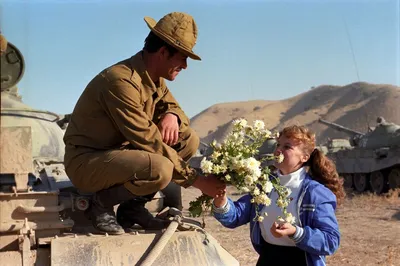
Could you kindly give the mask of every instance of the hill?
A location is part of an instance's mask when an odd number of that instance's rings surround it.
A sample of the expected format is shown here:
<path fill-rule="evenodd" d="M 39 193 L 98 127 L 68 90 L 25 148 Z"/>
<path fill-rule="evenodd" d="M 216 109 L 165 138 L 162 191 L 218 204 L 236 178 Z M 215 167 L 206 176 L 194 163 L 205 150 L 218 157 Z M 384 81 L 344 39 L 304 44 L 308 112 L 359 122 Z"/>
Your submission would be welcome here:
<path fill-rule="evenodd" d="M 267 128 L 274 130 L 279 130 L 288 125 L 293 124 L 306 125 L 316 132 L 318 143 L 323 143 L 329 138 L 347 138 L 349 135 L 334 130 L 318 122 L 319 117 L 327 120 L 361 132 L 366 132 L 369 126 L 375 126 L 377 117 L 382 116 L 386 121 L 400 124 L 400 87 L 384 84 L 373 84 L 362 82 L 358 82 L 343 86 L 321 85 L 299 95 L 286 99 L 275 101 L 263 100 L 235 102 L 217 104 L 210 107 L 191 118 L 191 125 L 199 135 L 203 142 L 208 143 L 215 139 L 220 140 L 230 129 L 230 122 L 234 119 L 242 117 L 250 121 L 257 119 L 263 120 Z"/>

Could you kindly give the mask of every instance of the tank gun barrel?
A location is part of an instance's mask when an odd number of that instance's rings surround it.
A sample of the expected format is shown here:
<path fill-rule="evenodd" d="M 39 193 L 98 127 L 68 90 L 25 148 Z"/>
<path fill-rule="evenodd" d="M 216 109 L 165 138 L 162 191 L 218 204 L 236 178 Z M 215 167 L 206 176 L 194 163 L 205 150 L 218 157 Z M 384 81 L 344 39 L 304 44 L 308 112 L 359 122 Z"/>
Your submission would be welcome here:
<path fill-rule="evenodd" d="M 364 133 L 354 130 L 351 129 L 340 125 L 332 122 L 330 122 L 320 118 L 318 121 L 319 122 L 335 129 L 336 130 L 347 133 L 353 135 L 359 135 L 363 136 L 364 134 Z"/>

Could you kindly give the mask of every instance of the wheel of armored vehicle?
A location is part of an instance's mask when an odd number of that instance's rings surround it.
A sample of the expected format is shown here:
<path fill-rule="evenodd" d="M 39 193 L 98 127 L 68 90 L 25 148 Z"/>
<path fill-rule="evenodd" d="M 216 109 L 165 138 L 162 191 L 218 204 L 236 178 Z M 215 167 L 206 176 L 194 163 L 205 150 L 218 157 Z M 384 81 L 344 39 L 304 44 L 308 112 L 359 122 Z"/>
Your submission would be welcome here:
<path fill-rule="evenodd" d="M 395 168 L 391 170 L 388 176 L 388 178 L 389 188 L 392 189 L 400 188 L 400 168 Z"/>
<path fill-rule="evenodd" d="M 371 189 L 371 191 L 377 194 L 381 194 L 382 193 L 387 192 L 388 185 L 387 183 L 387 179 L 383 173 L 382 171 L 375 171 L 371 173 L 369 182 Z"/>
<path fill-rule="evenodd" d="M 357 192 L 363 192 L 367 190 L 369 185 L 368 178 L 367 174 L 361 173 L 357 173 L 355 174 L 354 175 L 354 188 L 355 188 Z"/>
<path fill-rule="evenodd" d="M 343 178 L 344 182 L 343 184 L 345 188 L 352 188 L 353 186 L 353 176 L 350 174 L 343 174 Z"/>

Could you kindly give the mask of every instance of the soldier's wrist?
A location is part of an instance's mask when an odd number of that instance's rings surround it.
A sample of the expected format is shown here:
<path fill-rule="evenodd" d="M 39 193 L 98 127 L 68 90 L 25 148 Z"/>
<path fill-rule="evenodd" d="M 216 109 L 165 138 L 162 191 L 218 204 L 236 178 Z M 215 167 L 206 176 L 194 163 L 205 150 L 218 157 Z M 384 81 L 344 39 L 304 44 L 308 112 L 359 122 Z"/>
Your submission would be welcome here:
<path fill-rule="evenodd" d="M 204 181 L 204 177 L 200 175 L 196 175 L 193 180 L 192 186 L 201 190 L 203 189 L 205 184 Z"/>
<path fill-rule="evenodd" d="M 194 186 L 194 184 L 198 178 L 198 175 L 196 170 L 190 167 L 188 167 L 184 172 L 186 173 L 181 175 L 187 180 L 181 185 L 185 188 L 192 186 Z"/>
<path fill-rule="evenodd" d="M 181 121 L 179 117 L 176 113 L 172 112 L 167 112 L 163 115 L 165 116 L 169 114 L 174 116 L 175 117 L 177 122 L 178 122 L 178 125 L 182 124 L 181 123 Z"/>

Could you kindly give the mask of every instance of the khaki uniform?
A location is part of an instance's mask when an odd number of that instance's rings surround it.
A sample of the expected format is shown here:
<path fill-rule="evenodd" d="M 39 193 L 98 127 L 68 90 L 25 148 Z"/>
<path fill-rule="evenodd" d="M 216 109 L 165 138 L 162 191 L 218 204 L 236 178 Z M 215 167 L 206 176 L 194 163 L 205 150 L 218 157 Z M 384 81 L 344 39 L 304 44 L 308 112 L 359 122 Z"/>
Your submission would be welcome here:
<path fill-rule="evenodd" d="M 166 85 L 164 79 L 160 78 L 158 87 L 153 82 L 145 69 L 141 51 L 135 55 L 108 68 L 97 75 L 88 85 L 82 94 L 76 105 L 64 137 L 66 148 L 64 161 L 67 173 L 74 185 L 83 191 L 96 192 L 122 183 L 134 195 L 147 195 L 163 189 L 171 180 L 180 186 L 187 187 L 193 183 L 196 177 L 196 172 L 187 163 L 197 150 L 199 143 L 199 138 L 189 126 L 189 120 L 178 104 Z M 164 143 L 157 124 L 165 113 L 173 113 L 179 117 L 179 143 L 172 147 Z"/>

